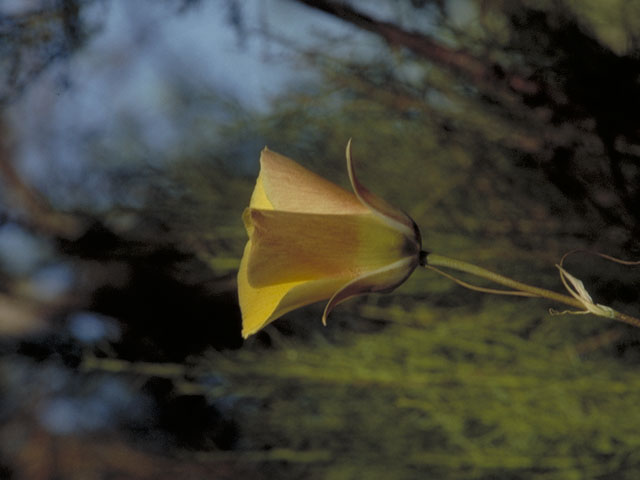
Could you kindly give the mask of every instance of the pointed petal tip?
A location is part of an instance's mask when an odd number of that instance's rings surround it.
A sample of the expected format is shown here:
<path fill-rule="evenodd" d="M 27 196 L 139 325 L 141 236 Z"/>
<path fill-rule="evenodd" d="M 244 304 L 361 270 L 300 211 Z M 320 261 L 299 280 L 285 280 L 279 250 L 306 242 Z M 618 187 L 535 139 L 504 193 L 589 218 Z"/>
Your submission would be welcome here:
<path fill-rule="evenodd" d="M 262 165 L 263 160 L 268 159 L 273 159 L 279 156 L 281 156 L 272 150 L 271 150 L 266 144 L 260 152 L 260 156 L 259 160 Z"/>
<path fill-rule="evenodd" d="M 347 163 L 348 174 L 351 182 L 352 184 L 352 188 L 354 188 L 354 194 L 355 192 L 355 188 L 353 185 L 353 167 L 352 163 L 353 163 L 351 152 L 352 148 L 352 138 L 350 137 L 347 142 L 345 150 L 345 154 Z"/>
<path fill-rule="evenodd" d="M 261 164 L 265 156 L 270 155 L 272 153 L 270 149 L 265 145 L 261 151 L 260 152 L 260 159 L 259 157 L 260 162 Z"/>
<path fill-rule="evenodd" d="M 327 319 L 330 312 L 331 311 L 328 311 L 329 304 L 328 303 L 324 310 L 322 317 L 322 322 L 323 326 L 327 327 Z"/>
<path fill-rule="evenodd" d="M 322 319 L 322 323 L 326 328 L 328 318 L 339 302 L 340 304 L 343 300 L 336 302 L 335 299 L 335 294 L 343 290 L 341 289 L 340 289 L 330 298 L 325 307 L 323 312 Z"/>

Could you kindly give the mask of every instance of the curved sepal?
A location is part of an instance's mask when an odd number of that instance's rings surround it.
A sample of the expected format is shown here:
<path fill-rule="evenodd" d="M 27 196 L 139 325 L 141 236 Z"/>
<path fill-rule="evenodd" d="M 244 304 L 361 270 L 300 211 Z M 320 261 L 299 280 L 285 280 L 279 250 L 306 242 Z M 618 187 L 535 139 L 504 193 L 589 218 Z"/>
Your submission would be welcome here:
<path fill-rule="evenodd" d="M 418 245 L 421 243 L 420 233 L 414 221 L 405 213 L 389 204 L 383 199 L 373 193 L 362 184 L 357 177 L 355 165 L 356 163 L 351 153 L 351 139 L 349 139 L 346 148 L 346 156 L 348 172 L 352 187 L 358 199 L 374 213 L 391 226 L 401 231 L 409 238 L 415 238 Z"/>
<path fill-rule="evenodd" d="M 373 271 L 368 272 L 356 278 L 345 285 L 332 296 L 326 306 L 322 318 L 323 325 L 326 325 L 326 321 L 328 316 L 335 306 L 350 298 L 360 295 L 373 292 L 389 292 L 393 290 L 405 281 L 417 266 L 417 258 L 407 257 Z"/>

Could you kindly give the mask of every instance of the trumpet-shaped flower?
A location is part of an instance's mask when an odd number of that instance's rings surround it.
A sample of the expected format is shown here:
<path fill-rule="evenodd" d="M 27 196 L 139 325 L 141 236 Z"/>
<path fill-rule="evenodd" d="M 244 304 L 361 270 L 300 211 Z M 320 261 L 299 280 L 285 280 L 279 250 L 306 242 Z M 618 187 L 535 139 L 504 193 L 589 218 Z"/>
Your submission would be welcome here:
<path fill-rule="evenodd" d="M 411 218 L 373 194 L 360 183 L 356 175 L 349 144 L 347 148 L 347 163 L 349 176 L 354 193 L 349 192 L 304 168 L 292 160 L 265 148 L 260 157 L 261 169 L 249 205 L 242 216 L 249 238 L 246 245 L 238 274 L 238 292 L 243 321 L 242 335 L 246 338 L 289 311 L 322 300 L 329 300 L 323 313 L 323 324 L 332 309 L 346 299 L 366 293 L 391 291 L 406 280 L 419 263 L 421 238 L 418 228 Z"/>

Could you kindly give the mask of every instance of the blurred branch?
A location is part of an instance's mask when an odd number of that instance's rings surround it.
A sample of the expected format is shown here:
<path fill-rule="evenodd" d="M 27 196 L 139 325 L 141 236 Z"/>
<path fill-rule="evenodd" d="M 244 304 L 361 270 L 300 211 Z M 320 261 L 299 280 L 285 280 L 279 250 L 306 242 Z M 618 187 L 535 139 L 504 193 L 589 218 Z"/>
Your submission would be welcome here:
<path fill-rule="evenodd" d="M 12 295 L 7 295 L 0 293 L 0 339 L 9 336 L 20 337 L 43 329 L 48 325 L 44 318 L 47 312 L 44 305 L 37 305 L 32 301 L 16 298 Z"/>
<path fill-rule="evenodd" d="M 489 98 L 498 114 L 506 117 L 507 123 L 516 127 L 505 146 L 537 158 L 530 163 L 543 171 L 549 181 L 581 211 L 592 207 L 606 223 L 636 233 L 640 228 L 640 191 L 637 180 L 640 173 L 637 154 L 624 154 L 616 148 L 623 139 L 633 147 L 629 151 L 636 152 L 639 135 L 637 110 L 640 103 L 640 90 L 636 81 L 640 64 L 636 57 L 617 55 L 582 28 L 579 17 L 561 8 L 548 10 L 531 8 L 516 2 L 503 13 L 515 32 L 509 48 L 530 60 L 524 71 L 532 72 L 531 76 L 515 71 L 508 71 L 501 65 L 484 56 L 478 56 L 463 48 L 456 49 L 441 43 L 434 37 L 404 29 L 398 24 L 375 19 L 347 3 L 334 0 L 296 0 L 300 3 L 333 16 L 379 36 L 392 46 L 401 47 L 449 72 L 454 81 L 460 80 L 471 84 L 485 102 Z M 377 100 L 401 111 L 414 106 L 411 93 L 391 91 L 386 84 L 372 93 Z M 363 90 L 371 92 L 375 85 L 364 85 Z M 359 81 L 363 84 L 370 83 L 365 74 Z M 554 45 L 550 51 L 543 45 Z"/>
<path fill-rule="evenodd" d="M 125 478 L 133 480 L 164 480 L 180 478 L 211 478 L 211 472 L 215 472 L 215 479 L 225 480 L 236 478 L 264 478 L 251 472 L 254 468 L 242 464 L 246 459 L 246 455 L 234 452 L 212 452 L 202 456 L 191 452 L 178 452 L 178 455 L 163 455 L 157 451 L 149 451 L 129 444 L 123 435 L 112 434 L 96 436 L 92 435 L 53 435 L 35 424 L 34 426 L 17 440 L 19 446 L 14 467 L 17 478 L 28 480 L 39 480 L 51 478 L 63 478 L 71 480 L 78 480 L 90 478 Z M 311 457 L 308 461 L 318 461 Z M 263 454 L 260 460 L 267 456 Z"/>
<path fill-rule="evenodd" d="M 83 24 L 81 11 L 87 4 L 89 0 L 59 0 L 39 9 L 33 9 L 21 14 L 0 16 L 0 54 L 7 58 L 1 59 L 7 68 L 0 72 L 0 105 L 8 104 L 20 95 L 31 82 L 37 78 L 52 64 L 58 60 L 67 58 L 84 43 L 87 37 L 87 32 Z"/>
<path fill-rule="evenodd" d="M 57 211 L 49 204 L 47 200 L 23 180 L 10 159 L 10 152 L 11 148 L 8 142 L 6 133 L 8 129 L 0 123 L 0 132 L 4 132 L 0 137 L 0 180 L 4 185 L 3 193 L 6 200 L 11 209 L 11 216 L 17 218 L 30 227 L 40 232 L 60 238 L 69 239 L 76 238 L 83 230 L 82 225 L 78 218 L 72 215 Z"/>
<path fill-rule="evenodd" d="M 540 86 L 535 82 L 515 73 L 508 72 L 500 65 L 476 57 L 464 50 L 455 50 L 439 43 L 432 38 L 422 33 L 409 32 L 391 23 L 377 20 L 343 3 L 329 0 L 296 0 L 299 2 L 327 13 L 353 24 L 363 29 L 379 35 L 391 45 L 407 48 L 416 54 L 428 60 L 447 68 L 477 84 L 481 84 L 490 91 L 496 92 L 499 85 L 506 85 L 514 92 L 525 95 L 533 95 L 539 92 Z"/>

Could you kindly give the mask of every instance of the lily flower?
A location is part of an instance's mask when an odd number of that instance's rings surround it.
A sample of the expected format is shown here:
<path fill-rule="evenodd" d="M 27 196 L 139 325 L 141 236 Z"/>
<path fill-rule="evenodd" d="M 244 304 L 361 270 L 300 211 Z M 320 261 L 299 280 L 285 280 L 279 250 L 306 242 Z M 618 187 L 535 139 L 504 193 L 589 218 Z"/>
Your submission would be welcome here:
<path fill-rule="evenodd" d="M 243 322 L 242 334 L 245 339 L 289 311 L 323 300 L 328 300 L 322 319 L 323 323 L 336 305 L 352 297 L 372 292 L 388 292 L 402 284 L 420 263 L 421 236 L 414 220 L 369 191 L 357 178 L 349 141 L 346 152 L 349 177 L 354 193 L 349 192 L 315 174 L 288 158 L 264 148 L 260 158 L 261 169 L 248 207 L 242 216 L 249 237 L 238 272 L 238 293 Z"/>

